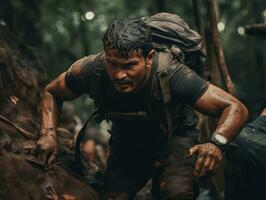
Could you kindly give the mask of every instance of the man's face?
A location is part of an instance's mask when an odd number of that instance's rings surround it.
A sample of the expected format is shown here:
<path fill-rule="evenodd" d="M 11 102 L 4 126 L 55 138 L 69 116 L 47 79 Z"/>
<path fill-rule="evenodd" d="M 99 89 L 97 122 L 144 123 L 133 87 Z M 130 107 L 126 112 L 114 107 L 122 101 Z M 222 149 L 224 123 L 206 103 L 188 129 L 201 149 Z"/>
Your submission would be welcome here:
<path fill-rule="evenodd" d="M 106 66 L 107 72 L 110 78 L 114 84 L 116 90 L 121 93 L 127 93 L 134 92 L 141 88 L 145 85 L 151 71 L 152 59 L 154 52 L 153 50 L 150 52 L 146 59 L 139 53 L 135 51 L 131 53 L 126 57 L 121 57 L 115 49 L 108 49 L 105 51 L 106 55 Z"/>

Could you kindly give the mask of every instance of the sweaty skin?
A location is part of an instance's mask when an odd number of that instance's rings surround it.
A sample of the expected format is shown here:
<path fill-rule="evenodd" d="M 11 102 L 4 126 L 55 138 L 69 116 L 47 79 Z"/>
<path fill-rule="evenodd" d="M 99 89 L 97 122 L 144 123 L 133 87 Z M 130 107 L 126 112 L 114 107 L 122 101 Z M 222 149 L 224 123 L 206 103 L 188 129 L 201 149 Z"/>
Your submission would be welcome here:
<path fill-rule="evenodd" d="M 57 146 L 56 143 L 56 132 L 57 122 L 61 107 L 63 101 L 74 99 L 78 97 L 78 95 L 72 93 L 68 88 L 65 82 L 65 73 L 63 73 L 46 87 L 42 101 L 41 108 L 41 130 L 40 137 L 37 143 L 37 154 L 46 164 L 50 164 L 55 158 Z M 200 112 L 208 115 L 220 117 L 216 131 L 221 134 L 229 140 L 233 139 L 238 133 L 244 123 L 247 119 L 248 115 L 247 109 L 234 97 L 213 85 L 209 84 L 207 91 L 200 97 L 194 106 L 194 108 Z M 119 92 L 124 93 L 134 92 L 145 85 L 152 63 L 152 58 L 154 54 L 154 50 L 152 50 L 145 59 L 137 53 L 133 54 L 130 54 L 128 58 L 120 58 L 116 53 L 111 51 L 106 53 L 106 68 L 111 80 L 115 80 L 118 83 L 115 87 Z M 211 143 L 197 145 L 191 148 L 188 155 L 197 154 L 198 156 L 194 171 L 196 176 L 202 176 L 207 172 L 215 170 L 222 159 L 222 154 L 220 149 L 215 145 Z M 80 70 L 81 62 L 78 61 L 72 65 L 74 70 Z"/>
<path fill-rule="evenodd" d="M 55 159 L 56 154 L 57 150 L 57 140 L 56 131 L 58 119 L 62 106 L 63 101 L 70 100 L 77 98 L 78 96 L 70 91 L 65 84 L 65 73 L 62 73 L 59 77 L 54 80 L 45 88 L 41 104 L 41 129 L 39 139 L 37 142 L 36 154 L 46 165 L 50 165 Z"/>
<path fill-rule="evenodd" d="M 200 112 L 209 116 L 214 116 L 219 118 L 218 124 L 215 131 L 216 132 L 222 135 L 230 141 L 238 134 L 242 126 L 246 121 L 248 117 L 248 112 L 245 106 L 235 98 L 221 89 L 211 84 L 207 90 L 196 103 L 193 108 Z M 197 176 L 204 176 L 207 171 L 214 172 L 217 168 L 219 163 L 222 159 L 222 154 L 220 149 L 215 145 L 210 143 L 203 144 L 197 145 L 191 148 L 188 154 L 189 157 L 193 154 L 197 154 L 198 156 L 195 166 L 194 174 Z"/>
<path fill-rule="evenodd" d="M 153 50 L 149 53 L 146 60 L 142 56 L 138 56 L 138 52 L 133 52 L 127 57 L 120 57 L 116 50 L 112 49 L 108 49 L 106 52 L 106 69 L 109 76 L 113 82 L 116 90 L 122 93 L 127 93 L 137 91 L 144 86 L 148 79 L 151 69 L 152 59 L 155 51 Z"/>
<path fill-rule="evenodd" d="M 55 159 L 57 150 L 57 142 L 56 131 L 58 119 L 62 106 L 63 101 L 72 100 L 80 96 L 70 91 L 65 82 L 65 77 L 66 71 L 54 80 L 45 88 L 44 93 L 42 100 L 41 107 L 41 128 L 39 140 L 37 141 L 36 154 L 46 165 L 50 165 Z M 117 52 L 110 50 L 106 51 L 106 65 L 107 71 L 111 79 L 112 80 L 123 84 L 115 84 L 118 91 L 122 93 L 126 93 L 136 91 L 145 85 L 150 73 L 152 63 L 152 59 L 154 54 L 154 49 L 148 54 L 146 59 L 137 52 L 133 52 L 128 58 L 118 56 Z M 70 66 L 75 70 L 81 70 L 82 58 Z M 122 82 L 130 82 L 125 84 Z"/>

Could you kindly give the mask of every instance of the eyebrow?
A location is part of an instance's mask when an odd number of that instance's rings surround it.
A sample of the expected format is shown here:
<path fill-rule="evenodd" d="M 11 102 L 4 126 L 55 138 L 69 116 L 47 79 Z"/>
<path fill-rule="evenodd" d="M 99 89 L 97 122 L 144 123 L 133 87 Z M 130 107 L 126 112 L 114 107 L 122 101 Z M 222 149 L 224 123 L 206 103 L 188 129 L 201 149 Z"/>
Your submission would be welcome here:
<path fill-rule="evenodd" d="M 133 60 L 130 60 L 122 64 L 122 65 L 126 65 L 138 63 L 139 61 L 135 59 L 131 59 Z M 113 59 L 106 58 L 106 61 L 110 63 L 114 64 L 116 63 L 111 60 Z"/>
<path fill-rule="evenodd" d="M 139 62 L 135 60 L 133 60 L 122 64 L 123 66 L 128 65 L 135 64 Z"/>

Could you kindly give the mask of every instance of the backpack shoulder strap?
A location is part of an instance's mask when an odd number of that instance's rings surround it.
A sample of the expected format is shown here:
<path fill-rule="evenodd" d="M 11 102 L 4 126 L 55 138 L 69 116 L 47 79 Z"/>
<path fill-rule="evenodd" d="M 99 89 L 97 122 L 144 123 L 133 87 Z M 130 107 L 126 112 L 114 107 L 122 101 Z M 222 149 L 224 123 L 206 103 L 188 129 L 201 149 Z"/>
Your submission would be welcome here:
<path fill-rule="evenodd" d="M 90 96 L 94 99 L 96 107 L 100 109 L 98 110 L 103 110 L 105 106 L 105 95 L 107 84 L 109 79 L 107 74 L 106 72 L 104 60 L 104 53 L 100 53 L 95 59 L 95 60 L 92 64 L 92 76 L 90 81 L 91 87 L 90 92 L 91 92 Z"/>
<path fill-rule="evenodd" d="M 75 149 L 75 158 L 82 170 L 83 168 L 80 150 L 80 145 L 84 137 L 88 123 L 92 120 L 95 120 L 99 124 L 102 119 L 101 110 L 104 109 L 104 95 L 105 89 L 103 88 L 106 88 L 107 76 L 103 60 L 104 56 L 104 52 L 103 54 L 102 52 L 97 55 L 92 64 L 92 75 L 90 81 L 91 88 L 90 89 L 90 96 L 94 99 L 96 107 L 99 107 L 100 111 L 96 110 L 96 109 L 91 113 L 89 118 L 88 118 L 83 126 L 79 132 L 76 140 Z"/>
<path fill-rule="evenodd" d="M 167 126 L 168 137 L 168 141 L 169 143 L 172 136 L 172 129 L 173 131 L 172 124 L 172 118 L 168 107 L 171 101 L 171 96 L 169 80 L 169 76 L 167 70 L 167 69 L 171 64 L 172 58 L 170 53 L 168 52 L 160 52 L 158 56 L 157 73 L 157 77 L 159 81 L 159 87 L 163 100 L 163 107 L 165 115 Z"/>
<path fill-rule="evenodd" d="M 163 98 L 164 104 L 169 104 L 171 101 L 171 96 L 169 82 L 169 78 L 167 70 L 167 67 L 169 67 L 171 63 L 171 55 L 167 52 L 160 52 L 158 56 L 158 57 L 157 76 L 159 81 L 160 90 Z"/>

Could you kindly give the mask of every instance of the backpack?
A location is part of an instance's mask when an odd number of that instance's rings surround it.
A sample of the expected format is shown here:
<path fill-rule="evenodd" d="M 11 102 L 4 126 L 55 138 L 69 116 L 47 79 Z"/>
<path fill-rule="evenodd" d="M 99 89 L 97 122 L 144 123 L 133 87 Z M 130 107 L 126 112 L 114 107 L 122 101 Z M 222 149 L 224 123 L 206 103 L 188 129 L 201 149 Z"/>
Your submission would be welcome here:
<path fill-rule="evenodd" d="M 202 38 L 198 33 L 190 29 L 186 22 L 184 22 L 178 15 L 167 13 L 159 13 L 149 17 L 145 17 L 141 19 L 148 24 L 152 31 L 154 46 L 159 53 L 156 61 L 157 67 L 157 76 L 159 88 L 161 94 L 163 105 L 162 107 L 166 124 L 165 129 L 167 133 L 168 141 L 170 140 L 172 132 L 172 121 L 168 106 L 171 101 L 171 97 L 169 83 L 169 77 L 167 72 L 167 68 L 170 64 L 172 58 L 178 61 L 177 64 L 185 64 L 201 76 L 204 69 L 205 60 L 206 56 L 202 50 Z M 84 135 L 87 123 L 92 119 L 100 122 L 106 115 L 105 105 L 104 101 L 106 88 L 107 90 L 108 79 L 103 60 L 104 58 L 104 53 L 99 53 L 92 64 L 93 78 L 92 83 L 98 86 L 93 88 L 91 96 L 95 101 L 95 104 L 98 109 L 95 111 L 87 121 L 81 130 L 77 138 L 75 152 L 76 158 L 80 163 L 80 151 L 79 147 Z M 136 113 L 111 113 L 117 118 L 143 118 L 147 117 L 145 112 L 140 112 Z M 170 54 L 171 60 L 169 57 Z"/>
<path fill-rule="evenodd" d="M 151 29 L 153 38 L 154 46 L 158 51 L 170 51 L 177 59 L 185 64 L 189 67 L 199 75 L 202 76 L 204 71 L 206 59 L 205 51 L 204 53 L 203 48 L 203 41 L 201 36 L 196 32 L 189 27 L 187 23 L 176 14 L 164 13 L 158 13 L 149 17 L 145 17 L 141 18 Z"/>
<path fill-rule="evenodd" d="M 203 51 L 203 41 L 200 35 L 189 27 L 188 24 L 177 15 L 168 13 L 158 13 L 152 16 L 140 18 L 151 28 L 153 39 L 154 47 L 159 53 L 157 62 L 158 66 L 157 71 L 157 76 L 159 81 L 160 89 L 164 104 L 166 105 L 170 103 L 171 99 L 169 83 L 169 79 L 167 71 L 167 67 L 171 64 L 170 59 L 174 58 L 178 63 L 182 63 L 189 67 L 199 75 L 203 75 L 206 57 Z M 92 96 L 95 100 L 95 104 L 99 107 L 103 108 L 103 104 L 105 85 L 107 80 L 106 75 L 105 68 L 104 64 L 97 64 L 99 63 L 103 63 L 103 53 L 99 53 L 92 65 L 94 73 L 93 84 L 97 84 L 97 89 L 95 86 Z M 169 54 L 171 54 L 171 58 L 169 58 Z"/>

